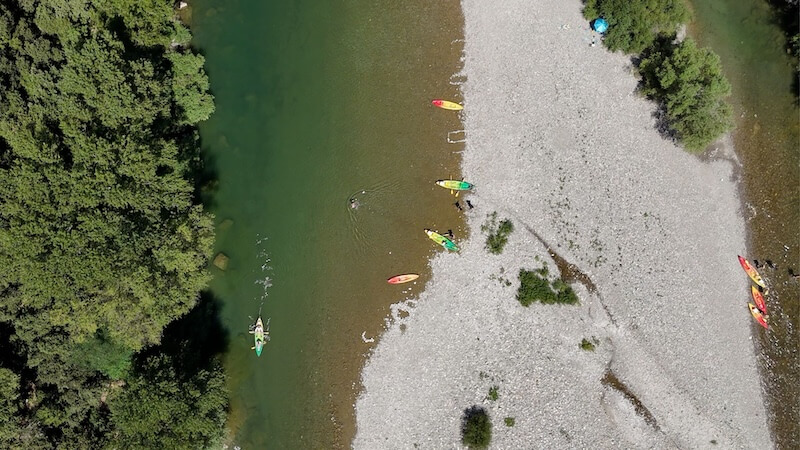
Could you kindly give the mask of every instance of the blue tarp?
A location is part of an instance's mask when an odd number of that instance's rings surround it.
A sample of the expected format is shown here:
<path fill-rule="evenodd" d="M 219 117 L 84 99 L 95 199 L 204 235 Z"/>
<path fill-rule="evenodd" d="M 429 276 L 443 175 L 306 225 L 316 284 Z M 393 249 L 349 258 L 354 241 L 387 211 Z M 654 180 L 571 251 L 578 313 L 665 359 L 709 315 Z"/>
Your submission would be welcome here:
<path fill-rule="evenodd" d="M 604 33 L 608 28 L 608 24 L 606 20 L 602 18 L 599 18 L 593 21 L 593 29 L 599 33 Z"/>

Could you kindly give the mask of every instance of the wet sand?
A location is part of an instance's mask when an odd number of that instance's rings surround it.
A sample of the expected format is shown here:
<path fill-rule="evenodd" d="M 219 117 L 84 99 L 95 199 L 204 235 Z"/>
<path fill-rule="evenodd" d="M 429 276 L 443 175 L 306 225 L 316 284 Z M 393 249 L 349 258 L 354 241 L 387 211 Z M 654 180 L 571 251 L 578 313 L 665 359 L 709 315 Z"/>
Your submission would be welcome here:
<path fill-rule="evenodd" d="M 745 228 L 734 175 L 735 156 L 729 143 L 719 143 L 707 159 L 692 156 L 662 137 L 655 128 L 655 105 L 639 97 L 628 57 L 591 45 L 592 35 L 580 13 L 581 2 L 503 0 L 499 4 L 468 0 L 462 2 L 465 21 L 464 120 L 467 137 L 462 174 L 477 187 L 468 198 L 477 206 L 467 214 L 471 237 L 459 242 L 460 254 L 438 254 L 431 262 L 433 277 L 417 300 L 394 305 L 392 320 L 362 372 L 363 390 L 356 404 L 357 431 L 354 448 L 450 448 L 460 445 L 460 422 L 464 409 L 477 404 L 487 409 L 494 424 L 492 442 L 497 448 L 700 448 L 763 448 L 771 446 L 751 335 L 753 323 L 741 294 L 749 283 L 735 257 L 745 251 Z M 515 300 L 519 269 L 537 269 L 547 263 L 551 274 L 569 266 L 581 306 L 532 305 L 526 309 Z M 504 252 L 498 256 L 487 253 L 481 226 L 492 211 L 513 221 L 515 229 Z M 578 347 L 583 338 L 599 343 L 592 353 Z M 490 387 L 498 386 L 499 399 L 487 400 Z M 504 417 L 515 417 L 514 427 L 504 425 Z"/>

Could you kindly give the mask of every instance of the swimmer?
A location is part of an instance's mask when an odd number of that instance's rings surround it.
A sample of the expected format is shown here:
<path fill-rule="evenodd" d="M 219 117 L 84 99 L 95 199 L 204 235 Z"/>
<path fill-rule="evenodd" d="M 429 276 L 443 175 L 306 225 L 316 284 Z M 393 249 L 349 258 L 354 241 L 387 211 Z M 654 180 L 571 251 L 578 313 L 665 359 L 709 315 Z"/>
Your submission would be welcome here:
<path fill-rule="evenodd" d="M 360 204 L 354 197 L 349 200 L 350 204 L 350 208 L 355 210 L 356 209 L 360 206 Z"/>

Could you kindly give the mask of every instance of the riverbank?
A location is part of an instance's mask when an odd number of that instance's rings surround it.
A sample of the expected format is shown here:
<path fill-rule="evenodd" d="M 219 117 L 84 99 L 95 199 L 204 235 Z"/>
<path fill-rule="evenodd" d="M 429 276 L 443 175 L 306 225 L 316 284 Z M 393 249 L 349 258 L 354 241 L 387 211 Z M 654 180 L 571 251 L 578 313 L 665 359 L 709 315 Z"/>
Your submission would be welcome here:
<path fill-rule="evenodd" d="M 770 293 L 767 297 L 770 326 L 769 333 L 759 333 L 757 351 L 762 377 L 765 381 L 771 429 L 776 448 L 795 448 L 800 440 L 800 355 L 797 351 L 800 333 L 800 280 L 792 276 L 800 270 L 800 235 L 792 225 L 800 222 L 800 115 L 794 90 L 796 81 L 796 60 L 785 53 L 785 33 L 775 24 L 782 21 L 768 3 L 757 0 L 696 0 L 691 2 L 693 11 L 689 32 L 700 44 L 711 48 L 720 56 L 725 73 L 732 86 L 731 102 L 737 124 L 734 135 L 735 147 L 743 168 L 740 185 L 748 231 L 747 242 L 751 258 L 766 263 L 761 273 L 767 281 Z M 794 18 L 790 12 L 783 20 Z"/>
<path fill-rule="evenodd" d="M 726 447 L 764 447 L 769 438 L 751 334 L 753 324 L 741 295 L 748 283 L 735 257 L 745 249 L 744 221 L 736 191 L 736 158 L 730 145 L 719 145 L 705 163 L 663 139 L 655 129 L 655 106 L 635 95 L 636 81 L 627 57 L 590 45 L 593 37 L 580 13 L 580 2 L 506 0 L 500 5 L 463 0 L 465 21 L 464 118 L 467 135 L 462 174 L 477 186 L 467 221 L 472 232 L 459 254 L 440 254 L 432 260 L 433 279 L 416 301 L 395 305 L 393 320 L 362 372 L 364 390 L 356 404 L 356 448 L 450 447 L 459 443 L 462 411 L 475 404 L 484 405 L 494 422 L 493 443 L 500 448 L 549 447 L 700 447 L 716 444 Z M 536 269 L 546 262 L 552 274 L 559 260 L 573 265 L 581 306 L 533 305 L 525 309 L 515 299 L 519 269 Z M 494 210 L 500 218 L 510 218 L 516 228 L 503 255 L 488 254 L 480 227 Z M 599 342 L 594 352 L 580 349 L 582 338 Z M 498 386 L 498 400 L 486 399 L 490 388 Z M 514 426 L 505 426 L 505 417 L 514 417 Z"/>

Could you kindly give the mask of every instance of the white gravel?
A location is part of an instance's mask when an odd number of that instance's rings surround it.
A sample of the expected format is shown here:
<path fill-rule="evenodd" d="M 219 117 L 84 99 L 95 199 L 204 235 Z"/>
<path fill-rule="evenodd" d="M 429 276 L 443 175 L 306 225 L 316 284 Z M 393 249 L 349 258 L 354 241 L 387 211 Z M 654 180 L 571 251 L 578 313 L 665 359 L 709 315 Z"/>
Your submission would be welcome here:
<path fill-rule="evenodd" d="M 486 407 L 493 422 L 492 448 L 771 448 L 751 337 L 752 321 L 746 306 L 748 282 L 735 256 L 745 251 L 745 231 L 735 184 L 735 159 L 729 146 L 721 146 L 709 162 L 686 153 L 655 131 L 654 105 L 635 94 L 636 81 L 628 57 L 590 46 L 591 35 L 577 0 L 462 0 L 465 18 L 464 119 L 467 138 L 462 174 L 477 187 L 469 198 L 477 207 L 467 213 L 472 236 L 459 242 L 460 254 L 439 254 L 431 261 L 434 277 L 417 301 L 396 305 L 392 320 L 362 372 L 364 390 L 356 403 L 357 433 L 353 446 L 358 449 L 459 448 L 462 411 L 475 404 Z M 552 273 L 558 272 L 545 247 L 530 230 L 590 278 L 597 291 L 575 283 L 581 306 L 535 305 L 525 308 L 515 300 L 520 268 L 536 269 L 546 260 Z M 516 228 L 502 256 L 488 254 L 480 227 L 492 211 L 512 220 Z M 594 353 L 578 348 L 583 337 L 600 341 Z M 624 391 L 602 381 L 609 370 L 625 385 Z M 499 400 L 485 399 L 491 386 L 499 387 Z M 514 427 L 504 425 L 504 417 L 515 417 Z"/>

